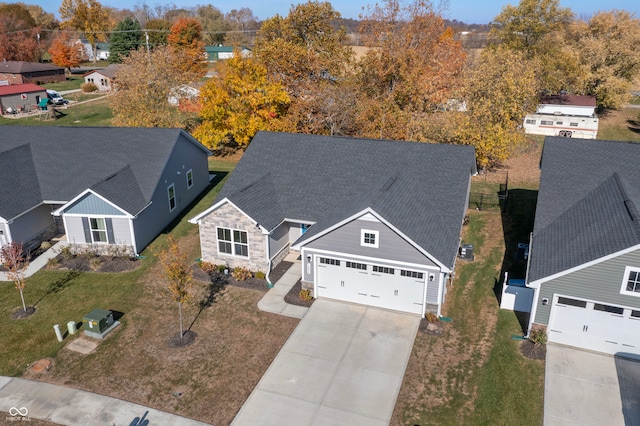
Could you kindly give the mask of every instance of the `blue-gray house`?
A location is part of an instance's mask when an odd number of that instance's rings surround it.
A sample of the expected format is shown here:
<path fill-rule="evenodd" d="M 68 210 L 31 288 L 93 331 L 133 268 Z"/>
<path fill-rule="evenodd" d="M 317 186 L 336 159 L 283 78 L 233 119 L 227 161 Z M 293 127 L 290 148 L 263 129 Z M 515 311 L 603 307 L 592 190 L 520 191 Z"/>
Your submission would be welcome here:
<path fill-rule="evenodd" d="M 267 273 L 291 251 L 300 253 L 303 286 L 313 291 L 314 297 L 330 298 L 422 315 L 427 311 L 439 313 L 447 291 L 447 282 L 453 271 L 458 250 L 461 228 L 467 207 L 471 177 L 476 171 L 474 147 L 268 132 L 258 132 L 212 206 L 189 221 L 199 224 L 203 260 L 232 267 L 240 266 Z"/>
<path fill-rule="evenodd" d="M 527 285 L 535 290 L 529 329 L 546 328 L 549 341 L 610 354 L 640 354 L 640 174 L 637 169 L 640 159 L 640 143 L 553 137 L 546 137 L 541 162 L 541 178 L 533 232 L 531 241 Z"/>
<path fill-rule="evenodd" d="M 0 206 L 0 245 L 16 241 L 31 249 L 55 234 L 64 233 L 68 242 L 82 246 L 94 245 L 97 249 L 117 245 L 137 255 L 198 196 L 209 184 L 207 159 L 211 152 L 182 129 L 140 128 L 50 127 L 33 127 L 5 126 L 0 134 Z"/>

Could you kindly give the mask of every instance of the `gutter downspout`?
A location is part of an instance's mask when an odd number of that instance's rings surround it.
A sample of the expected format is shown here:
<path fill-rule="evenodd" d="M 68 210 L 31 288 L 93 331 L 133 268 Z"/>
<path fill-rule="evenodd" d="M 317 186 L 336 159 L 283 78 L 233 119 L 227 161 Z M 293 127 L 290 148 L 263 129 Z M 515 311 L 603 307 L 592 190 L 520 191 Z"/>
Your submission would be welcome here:
<path fill-rule="evenodd" d="M 526 338 L 528 338 L 530 333 L 531 328 L 537 311 L 537 307 L 539 294 L 539 288 L 531 287 L 529 285 L 529 277 L 530 261 L 532 252 L 533 242 L 533 232 L 530 233 L 529 248 L 529 255 L 527 261 L 527 265 L 525 279 L 525 286 L 528 288 L 534 288 L 534 295 L 527 331 Z"/>
<path fill-rule="evenodd" d="M 265 277 L 268 285 L 269 290 L 270 289 L 274 287 L 273 283 L 270 281 L 269 276 L 271 269 L 272 262 L 269 251 L 269 234 L 265 234 L 266 254 L 268 256 L 266 256 L 268 264 L 266 275 Z"/>

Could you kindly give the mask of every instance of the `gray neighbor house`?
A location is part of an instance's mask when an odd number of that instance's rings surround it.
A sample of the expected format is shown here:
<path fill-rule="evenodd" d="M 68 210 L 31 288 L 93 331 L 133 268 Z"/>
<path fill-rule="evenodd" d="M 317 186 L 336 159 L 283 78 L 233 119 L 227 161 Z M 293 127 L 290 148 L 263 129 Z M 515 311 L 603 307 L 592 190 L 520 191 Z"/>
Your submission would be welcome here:
<path fill-rule="evenodd" d="M 267 273 L 291 252 L 300 253 L 303 286 L 311 290 L 315 298 L 328 298 L 422 315 L 429 311 L 439 314 L 456 261 L 460 240 L 460 234 L 468 203 L 471 177 L 476 171 L 475 150 L 470 146 L 464 146 L 267 132 L 258 132 L 211 207 L 189 221 L 199 225 L 202 260 L 234 268 L 239 266 Z"/>
<path fill-rule="evenodd" d="M 531 241 L 527 283 L 534 290 L 529 329 L 546 328 L 549 341 L 609 354 L 640 355 L 640 174 L 637 169 L 640 158 L 640 143 L 546 137 L 541 162 L 541 178 L 533 232 Z"/>
<path fill-rule="evenodd" d="M 0 216 L 0 244 L 7 244 L 13 241 L 24 244 L 29 250 L 56 234 L 65 234 L 68 242 L 82 246 L 92 246 L 98 249 L 113 246 L 119 246 L 137 255 L 209 185 L 208 160 L 209 151 L 182 129 L 139 128 L 51 127 L 35 127 L 5 126 L 0 134 Z"/>

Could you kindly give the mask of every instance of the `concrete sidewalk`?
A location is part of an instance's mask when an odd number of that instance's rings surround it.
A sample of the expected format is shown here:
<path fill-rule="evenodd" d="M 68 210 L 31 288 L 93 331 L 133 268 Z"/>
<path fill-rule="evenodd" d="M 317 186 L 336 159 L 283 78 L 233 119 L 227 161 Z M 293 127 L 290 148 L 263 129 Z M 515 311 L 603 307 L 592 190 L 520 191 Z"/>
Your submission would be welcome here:
<path fill-rule="evenodd" d="M 182 425 L 188 426 L 207 425 L 205 423 L 109 397 L 84 391 L 36 381 L 0 376 L 0 411 L 9 413 L 5 419 L 0 418 L 0 423 L 18 424 L 30 418 L 44 420 L 63 425 Z"/>
<path fill-rule="evenodd" d="M 263 311 L 300 319 L 304 316 L 309 308 L 301 306 L 292 305 L 285 302 L 284 298 L 301 277 L 301 266 L 299 261 L 293 260 L 293 258 L 288 258 L 284 260 L 291 261 L 293 264 L 265 295 L 257 304 L 258 308 Z"/>
<path fill-rule="evenodd" d="M 25 277 L 29 277 L 41 269 L 46 266 L 46 265 L 50 259 L 56 257 L 59 253 L 61 249 L 69 244 L 67 241 L 59 241 L 46 251 L 39 256 L 34 260 L 30 262 L 25 272 Z M 10 280 L 5 272 L 0 272 L 0 281 L 10 281 Z"/>

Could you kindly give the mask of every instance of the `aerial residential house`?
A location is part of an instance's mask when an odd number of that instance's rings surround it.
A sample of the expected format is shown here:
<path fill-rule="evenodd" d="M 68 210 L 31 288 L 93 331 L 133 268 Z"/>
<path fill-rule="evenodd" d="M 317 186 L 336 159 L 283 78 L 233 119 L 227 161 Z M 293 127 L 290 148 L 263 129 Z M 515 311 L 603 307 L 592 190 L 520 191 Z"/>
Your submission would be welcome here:
<path fill-rule="evenodd" d="M 30 83 L 22 84 L 0 86 L 0 115 L 12 114 L 37 110 L 40 101 L 47 98 L 46 88 Z"/>
<path fill-rule="evenodd" d="M 0 82 L 5 82 L 12 85 L 31 83 L 36 84 L 62 82 L 66 80 L 64 68 L 51 64 L 46 64 L 35 62 L 13 61 L 4 61 L 0 63 Z"/>
<path fill-rule="evenodd" d="M 593 139 L 597 138 L 598 124 L 598 119 L 595 113 L 596 103 L 595 97 L 563 94 L 542 97 L 535 114 L 529 114 L 525 117 L 524 124 L 525 133 L 549 136 L 557 136 Z"/>
<path fill-rule="evenodd" d="M 258 132 L 211 207 L 189 221 L 199 225 L 202 259 L 216 264 L 268 272 L 291 252 L 300 254 L 303 287 L 311 289 L 315 298 L 329 298 L 423 315 L 427 312 L 440 313 L 458 253 L 460 234 L 468 202 L 471 176 L 476 172 L 475 150 L 469 146 L 390 141 L 269 132 Z"/>
<path fill-rule="evenodd" d="M 31 249 L 56 234 L 66 234 L 66 240 L 80 248 L 89 246 L 99 249 L 117 245 L 137 255 L 166 227 L 183 212 L 209 184 L 207 159 L 210 152 L 182 129 L 145 128 L 33 127 L 6 126 L 0 139 L 0 220 L 0 245 L 16 241 Z"/>
<path fill-rule="evenodd" d="M 546 329 L 549 341 L 585 349 L 612 354 L 640 355 L 640 174 L 637 170 L 640 148 L 638 143 L 597 140 L 579 140 L 556 137 L 546 137 L 541 162 L 541 179 L 530 249 L 527 286 L 534 289 L 534 294 L 529 329 L 541 328 Z"/>
<path fill-rule="evenodd" d="M 91 83 L 95 85 L 100 92 L 105 92 L 113 90 L 113 86 L 115 81 L 117 72 L 121 65 L 116 64 L 112 64 L 107 67 L 93 70 L 86 73 L 83 76 L 85 83 Z"/>
<path fill-rule="evenodd" d="M 234 46 L 211 45 L 213 46 L 206 46 L 205 49 L 207 57 L 207 61 L 211 62 L 215 62 L 221 60 L 229 59 L 233 57 L 234 53 Z M 244 56 L 251 54 L 251 50 L 245 47 L 240 47 L 240 53 Z"/>

